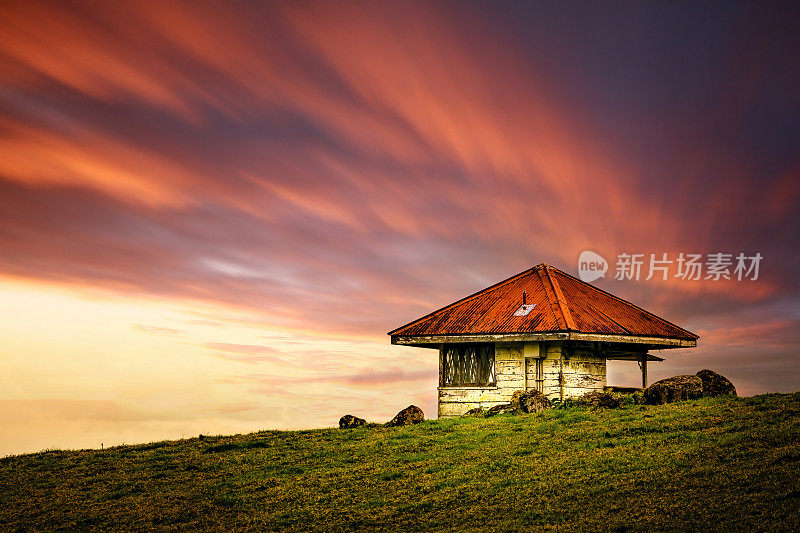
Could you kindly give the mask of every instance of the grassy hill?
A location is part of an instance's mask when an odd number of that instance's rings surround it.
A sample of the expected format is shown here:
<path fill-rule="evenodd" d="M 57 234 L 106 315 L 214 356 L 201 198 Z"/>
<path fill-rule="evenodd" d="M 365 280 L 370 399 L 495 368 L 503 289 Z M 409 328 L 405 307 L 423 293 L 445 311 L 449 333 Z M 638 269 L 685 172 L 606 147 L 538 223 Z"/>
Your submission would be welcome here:
<path fill-rule="evenodd" d="M 556 530 L 560 531 L 697 530 L 798 530 L 800 526 L 800 393 L 763 395 L 750 398 L 711 398 L 656 407 L 630 406 L 610 411 L 571 407 L 529 415 L 432 421 L 408 428 L 326 429 L 290 432 L 266 431 L 247 435 L 208 437 L 86 451 L 53 451 L 0 459 L 0 529 L 85 529 L 322 530 Z"/>

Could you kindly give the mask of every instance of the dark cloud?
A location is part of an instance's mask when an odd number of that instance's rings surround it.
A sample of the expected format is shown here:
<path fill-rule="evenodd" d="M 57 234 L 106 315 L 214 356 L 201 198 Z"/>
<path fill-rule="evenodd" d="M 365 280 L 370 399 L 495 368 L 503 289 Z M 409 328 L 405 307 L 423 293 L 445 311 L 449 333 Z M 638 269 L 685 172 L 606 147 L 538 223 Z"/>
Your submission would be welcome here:
<path fill-rule="evenodd" d="M 580 250 L 593 249 L 610 258 L 621 252 L 761 252 L 765 258 L 760 281 L 751 283 L 627 283 L 605 280 L 598 285 L 694 330 L 711 331 L 765 325 L 787 317 L 800 299 L 796 268 L 800 237 L 796 220 L 800 203 L 800 87 L 797 6 L 691 6 L 679 3 L 608 8 L 507 4 L 496 6 L 428 4 L 166 3 L 63 4 L 19 2 L 0 6 L 0 274 L 110 289 L 123 294 L 201 300 L 250 311 L 264 324 L 325 333 L 376 335 L 543 260 L 572 272 Z M 219 356 L 243 362 L 279 361 L 282 355 L 261 348 L 209 347 Z M 380 373 L 340 378 L 348 383 L 379 383 L 390 376 Z M 763 384 L 777 378 L 779 363 L 763 363 Z M 795 364 L 789 339 L 775 360 Z"/>

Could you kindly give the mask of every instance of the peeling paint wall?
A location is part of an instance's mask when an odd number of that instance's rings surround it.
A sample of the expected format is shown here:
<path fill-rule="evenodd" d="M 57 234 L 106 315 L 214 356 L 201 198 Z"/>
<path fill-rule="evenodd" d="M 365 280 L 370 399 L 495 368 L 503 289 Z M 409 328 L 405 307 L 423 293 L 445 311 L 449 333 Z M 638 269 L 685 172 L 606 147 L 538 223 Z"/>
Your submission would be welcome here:
<path fill-rule="evenodd" d="M 606 363 L 603 356 L 594 354 L 591 349 L 579 349 L 568 346 L 565 350 L 562 342 L 527 343 L 518 342 L 514 343 L 496 343 L 495 351 L 496 386 L 480 387 L 438 387 L 438 417 L 460 416 L 471 409 L 479 407 L 487 408 L 509 402 L 515 390 L 536 389 L 535 372 L 535 363 L 526 365 L 525 354 L 538 353 L 542 359 L 543 382 L 542 383 L 543 393 L 553 401 L 561 398 L 576 397 L 597 390 L 602 391 L 606 383 Z"/>
<path fill-rule="evenodd" d="M 595 391 L 603 391 L 606 384 L 606 359 L 601 355 L 596 355 L 590 347 L 585 349 L 563 350 L 563 374 L 564 398 L 577 397 Z M 553 398 L 552 394 L 547 396 Z"/>

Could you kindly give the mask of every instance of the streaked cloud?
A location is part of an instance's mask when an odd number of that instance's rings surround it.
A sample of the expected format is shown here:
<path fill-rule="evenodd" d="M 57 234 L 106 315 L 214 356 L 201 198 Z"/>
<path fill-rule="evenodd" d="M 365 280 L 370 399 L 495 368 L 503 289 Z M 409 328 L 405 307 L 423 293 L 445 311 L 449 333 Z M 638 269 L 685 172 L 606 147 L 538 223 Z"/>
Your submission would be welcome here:
<path fill-rule="evenodd" d="M 797 17 L 753 6 L 650 6 L 581 6 L 449 3 L 153 3 L 73 4 L 43 2 L 4 2 L 0 10 L 0 279 L 64 311 L 102 318 L 104 313 L 76 297 L 48 301 L 41 292 L 62 290 L 94 295 L 118 322 L 94 351 L 73 334 L 75 366 L 90 359 L 134 390 L 124 401 L 168 411 L 168 390 L 209 413 L 240 412 L 223 406 L 261 406 L 240 413 L 289 426 L 297 395 L 308 394 L 322 405 L 326 394 L 356 408 L 368 394 L 390 394 L 375 412 L 387 415 L 406 396 L 431 406 L 430 353 L 387 346 L 385 331 L 544 260 L 573 273 L 579 252 L 589 248 L 609 258 L 621 252 L 761 252 L 765 259 L 758 282 L 597 282 L 600 286 L 702 334 L 696 359 L 673 356 L 654 375 L 712 362 L 718 370 L 736 372 L 743 360 L 731 351 L 758 351 L 768 337 L 769 360 L 748 369 L 748 392 L 785 387 L 797 356 L 790 330 L 800 298 L 797 270 L 800 84 Z M 149 399 L 138 388 L 151 379 L 147 365 L 130 367 L 112 340 L 137 346 L 173 381 L 154 386 Z M 8 366 L 41 394 L 53 383 L 27 366 Z M 215 399 L 193 389 L 181 368 L 195 368 Z M 6 343 L 48 361 L 45 343 Z M 37 307 L 30 317 L 82 327 Z M 86 377 L 99 395 L 107 386 Z M 271 376 L 258 385 L 245 376 Z M 15 303 L 26 298 L 8 287 Z M 124 309 L 110 302 L 136 301 Z"/>
<path fill-rule="evenodd" d="M 173 328 L 169 328 L 157 326 L 153 326 L 140 324 L 133 324 L 133 328 L 143 332 L 161 335 L 174 336 L 179 336 L 183 334 L 181 330 Z"/>

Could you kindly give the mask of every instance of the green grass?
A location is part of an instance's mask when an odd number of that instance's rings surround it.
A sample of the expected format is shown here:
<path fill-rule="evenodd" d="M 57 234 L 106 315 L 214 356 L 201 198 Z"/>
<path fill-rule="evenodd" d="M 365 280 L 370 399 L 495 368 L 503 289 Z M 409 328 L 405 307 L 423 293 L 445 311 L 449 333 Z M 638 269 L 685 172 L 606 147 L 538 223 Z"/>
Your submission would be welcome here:
<path fill-rule="evenodd" d="M 0 529 L 77 530 L 296 530 L 652 531 L 656 530 L 795 531 L 800 527 L 800 393 L 763 395 L 750 398 L 712 398 L 653 407 L 631 405 L 612 411 L 572 407 L 528 415 L 432 421 L 406 428 L 325 429 L 293 432 L 271 431 L 226 437 L 209 437 L 87 451 L 51 451 L 0 459 Z"/>

